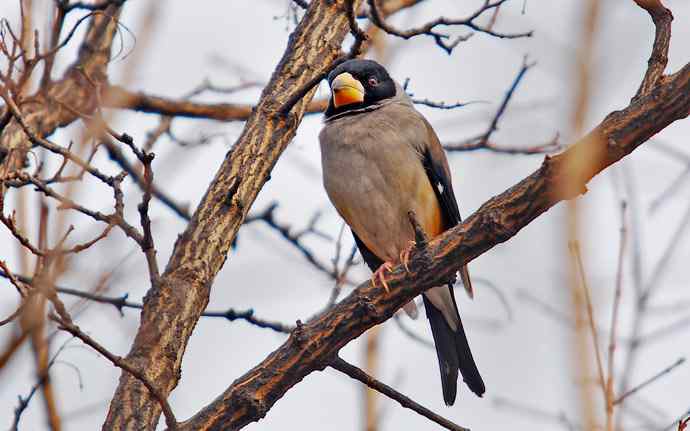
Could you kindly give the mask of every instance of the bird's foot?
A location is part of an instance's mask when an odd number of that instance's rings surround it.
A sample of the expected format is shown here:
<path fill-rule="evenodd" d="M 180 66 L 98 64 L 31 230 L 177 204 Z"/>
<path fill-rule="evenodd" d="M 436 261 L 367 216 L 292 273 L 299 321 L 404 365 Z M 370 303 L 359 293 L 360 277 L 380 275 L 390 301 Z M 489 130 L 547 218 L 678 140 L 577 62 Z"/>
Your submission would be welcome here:
<path fill-rule="evenodd" d="M 412 249 L 416 244 L 416 242 L 412 240 L 409 241 L 409 246 L 404 249 L 400 254 L 400 260 L 405 269 L 408 274 L 411 272 L 409 268 L 409 256 Z"/>
<path fill-rule="evenodd" d="M 389 287 L 385 279 L 385 271 L 389 272 L 393 270 L 393 265 L 388 262 L 384 262 L 374 273 L 371 280 L 372 286 L 375 286 L 378 279 L 386 292 L 390 292 Z"/>

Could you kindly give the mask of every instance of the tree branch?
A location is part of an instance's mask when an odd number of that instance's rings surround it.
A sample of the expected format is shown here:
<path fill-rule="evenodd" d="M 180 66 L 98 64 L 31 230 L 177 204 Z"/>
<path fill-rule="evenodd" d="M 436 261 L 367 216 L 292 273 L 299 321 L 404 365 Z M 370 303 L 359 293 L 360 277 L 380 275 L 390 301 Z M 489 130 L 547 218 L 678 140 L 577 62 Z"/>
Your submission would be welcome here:
<path fill-rule="evenodd" d="M 185 347 L 195 325 L 207 304 L 213 279 L 224 263 L 229 249 L 252 203 L 268 178 L 274 164 L 293 137 L 314 90 L 296 104 L 289 116 L 281 115 L 280 109 L 294 91 L 309 82 L 327 65 L 340 56 L 340 47 L 350 28 L 347 11 L 351 1 L 340 0 L 331 2 L 313 1 L 291 37 L 285 53 L 246 124 L 243 133 L 226 157 L 185 231 L 178 239 L 169 262 L 159 281 L 146 295 L 139 330 L 126 361 L 145 371 L 147 377 L 166 395 L 177 385 Z M 129 429 L 152 429 L 158 421 L 161 408 L 139 381 L 123 372 L 103 428 L 110 430 Z"/>
<path fill-rule="evenodd" d="M 252 113 L 254 106 L 249 104 L 214 103 L 193 102 L 189 100 L 168 98 L 152 95 L 142 92 L 132 92 L 118 86 L 110 86 L 103 89 L 103 107 L 135 110 L 141 112 L 177 117 L 200 118 L 222 121 L 245 121 Z M 310 101 L 304 112 L 313 113 L 323 112 L 326 108 L 328 101 L 324 99 Z"/>
<path fill-rule="evenodd" d="M 628 397 L 634 394 L 640 390 L 664 376 L 672 371 L 679 366 L 685 363 L 685 358 L 681 357 L 671 365 L 665 368 L 651 377 L 626 392 L 613 401 L 613 404 L 616 405 L 621 403 Z"/>
<path fill-rule="evenodd" d="M 214 401 L 180 426 L 185 430 L 214 429 L 238 429 L 263 417 L 275 402 L 310 373 L 324 369 L 341 348 L 371 327 L 388 319 L 401 307 L 426 289 L 440 284 L 453 277 L 459 268 L 493 247 L 510 239 L 536 218 L 562 200 L 572 199 L 586 191 L 586 184 L 597 174 L 629 154 L 655 134 L 676 120 L 687 117 L 690 110 L 690 63 L 674 74 L 661 79 L 649 94 L 632 100 L 626 108 L 611 113 L 602 122 L 563 153 L 551 157 L 547 156 L 539 169 L 509 189 L 491 199 L 462 223 L 429 242 L 425 250 L 412 249 L 410 256 L 409 273 L 399 264 L 386 276 L 389 292 L 366 281 L 334 307 L 302 325 L 276 350 L 254 368 L 236 380 Z M 589 160 L 590 164 L 575 163 L 580 160 Z M 428 253 L 430 262 L 423 256 Z"/>
<path fill-rule="evenodd" d="M 378 27 L 387 33 L 401 38 L 408 39 L 420 35 L 426 35 L 430 36 L 435 40 L 436 44 L 449 54 L 451 54 L 453 49 L 461 42 L 468 40 L 472 35 L 472 33 L 462 36 L 458 36 L 455 40 L 449 43 L 445 41 L 450 38 L 447 34 L 441 33 L 435 30 L 437 26 L 463 26 L 475 31 L 483 33 L 500 38 L 511 38 L 532 37 L 532 31 L 519 33 L 513 33 L 509 34 L 496 32 L 491 28 L 493 24 L 491 23 L 487 26 L 482 26 L 475 23 L 475 20 L 486 12 L 499 7 L 508 0 L 496 0 L 492 2 L 487 0 L 473 13 L 469 17 L 462 19 L 449 19 L 444 17 L 440 17 L 419 27 L 403 31 L 395 28 L 386 22 L 378 4 L 376 0 L 368 0 L 371 21 Z"/>
<path fill-rule="evenodd" d="M 79 117 L 72 111 L 91 112 L 95 107 L 95 96 L 91 82 L 105 82 L 112 43 L 118 27 L 118 20 L 124 1 L 109 2 L 103 11 L 91 16 L 89 27 L 79 50 L 78 58 L 66 72 L 61 80 L 51 84 L 32 97 L 32 103 L 22 106 L 26 124 L 22 125 L 8 117 L 8 123 L 0 129 L 0 170 L 7 166 L 9 174 L 23 168 L 26 153 L 30 148 L 31 141 L 26 139 L 25 129 L 33 130 L 40 137 L 50 135 L 59 127 L 69 124 Z M 69 105 L 73 110 L 63 108 Z M 16 102 L 21 106 L 21 100 Z"/>
<path fill-rule="evenodd" d="M 559 137 L 557 134 L 554 139 L 547 143 L 527 147 L 511 146 L 500 146 L 495 144 L 491 141 L 491 137 L 494 132 L 498 130 L 498 123 L 504 114 L 509 103 L 517 87 L 529 69 L 534 66 L 534 63 L 528 63 L 526 57 L 516 76 L 511 84 L 485 132 L 477 136 L 455 143 L 446 143 L 442 146 L 448 151 L 464 151 L 487 150 L 499 153 L 514 154 L 523 154 L 528 155 L 554 152 L 561 149 L 558 142 Z"/>
<path fill-rule="evenodd" d="M 359 368 L 345 361 L 338 356 L 329 366 L 352 378 L 359 381 L 369 387 L 394 400 L 404 407 L 410 409 L 445 428 L 452 431 L 469 431 L 469 429 L 460 426 L 450 421 L 428 409 L 422 406 L 413 400 L 389 386 L 377 380 Z"/>

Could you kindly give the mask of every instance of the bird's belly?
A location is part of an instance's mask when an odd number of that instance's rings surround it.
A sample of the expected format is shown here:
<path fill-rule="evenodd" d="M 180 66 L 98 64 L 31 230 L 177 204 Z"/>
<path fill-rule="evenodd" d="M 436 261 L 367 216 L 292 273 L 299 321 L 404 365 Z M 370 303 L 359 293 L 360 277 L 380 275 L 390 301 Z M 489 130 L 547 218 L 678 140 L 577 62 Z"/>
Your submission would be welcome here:
<path fill-rule="evenodd" d="M 324 175 L 324 184 L 330 199 L 338 211 L 352 229 L 370 250 L 380 258 L 386 261 L 396 261 L 404 249 L 415 236 L 408 217 L 408 211 L 413 210 L 422 226 L 429 236 L 435 236 L 442 231 L 442 219 L 440 206 L 422 165 L 418 159 L 403 160 L 390 154 L 383 158 L 373 157 L 369 154 L 353 151 L 353 153 L 332 158 L 324 157 L 323 171 L 331 169 L 330 175 Z"/>

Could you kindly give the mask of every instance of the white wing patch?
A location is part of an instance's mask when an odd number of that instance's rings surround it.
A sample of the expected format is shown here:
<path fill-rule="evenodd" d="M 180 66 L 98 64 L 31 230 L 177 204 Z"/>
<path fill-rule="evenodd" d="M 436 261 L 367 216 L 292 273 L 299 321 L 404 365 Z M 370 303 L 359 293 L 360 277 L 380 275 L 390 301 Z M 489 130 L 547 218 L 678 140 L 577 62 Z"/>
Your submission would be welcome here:
<path fill-rule="evenodd" d="M 440 181 L 437 185 L 437 190 L 438 188 L 439 193 L 443 194 L 444 190 L 445 190 L 443 184 L 440 183 Z"/>

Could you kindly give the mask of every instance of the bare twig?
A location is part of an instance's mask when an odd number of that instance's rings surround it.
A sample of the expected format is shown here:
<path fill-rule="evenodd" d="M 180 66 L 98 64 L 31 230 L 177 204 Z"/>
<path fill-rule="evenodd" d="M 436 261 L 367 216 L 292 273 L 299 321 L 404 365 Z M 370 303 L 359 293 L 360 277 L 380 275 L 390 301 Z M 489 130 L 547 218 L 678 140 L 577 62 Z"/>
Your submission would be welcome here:
<path fill-rule="evenodd" d="M 496 406 L 500 408 L 512 410 L 523 415 L 550 422 L 557 424 L 561 426 L 568 431 L 574 431 L 584 429 L 580 423 L 570 419 L 564 412 L 559 412 L 557 413 L 544 410 L 541 407 L 529 405 L 502 397 L 495 397 L 493 401 Z"/>
<path fill-rule="evenodd" d="M 39 274 L 37 278 L 33 280 L 33 284 L 34 288 L 41 292 L 53 305 L 55 312 L 50 314 L 50 318 L 57 323 L 59 328 L 68 332 L 95 350 L 116 366 L 128 372 L 140 381 L 149 391 L 158 402 L 166 419 L 166 424 L 170 430 L 175 430 L 177 427 L 177 422 L 165 396 L 146 376 L 143 372 L 122 358 L 112 353 L 80 329 L 73 321 L 64 304 L 57 295 L 57 291 L 43 275 Z M 44 268 L 47 268 L 50 263 L 50 258 L 47 258 Z"/>
<path fill-rule="evenodd" d="M 459 142 L 451 143 L 446 143 L 442 146 L 448 151 L 462 151 L 487 150 L 495 152 L 511 154 L 542 154 L 556 151 L 560 149 L 558 133 L 551 141 L 543 144 L 527 147 L 507 147 L 494 144 L 491 140 L 491 136 L 498 128 L 498 123 L 504 114 L 509 103 L 519 84 L 529 69 L 535 65 L 535 63 L 529 63 L 525 57 L 522 65 L 493 117 L 486 131 L 479 135 Z"/>
<path fill-rule="evenodd" d="M 387 33 L 393 35 L 406 39 L 421 35 L 426 35 L 431 37 L 435 40 L 436 44 L 449 54 L 451 54 L 453 50 L 460 42 L 468 40 L 472 35 L 472 33 L 457 37 L 453 42 L 445 42 L 449 39 L 449 35 L 436 31 L 435 28 L 439 26 L 459 26 L 466 27 L 477 32 L 500 38 L 514 38 L 529 37 L 534 33 L 531 31 L 519 33 L 500 33 L 493 30 L 492 25 L 484 26 L 475 23 L 475 20 L 486 12 L 498 7 L 508 0 L 497 0 L 492 2 L 487 0 L 473 13 L 469 17 L 462 19 L 449 19 L 444 17 L 440 17 L 419 27 L 403 31 L 395 28 L 386 22 L 381 12 L 376 0 L 368 0 L 370 16 L 373 23 Z"/>
<path fill-rule="evenodd" d="M 627 205 L 625 201 L 621 203 L 621 217 L 620 240 L 618 262 L 614 297 L 612 309 L 611 326 L 609 338 L 607 365 L 607 375 L 605 391 L 607 430 L 612 430 L 613 422 L 614 407 L 615 403 L 614 398 L 614 374 L 615 354 L 617 339 L 617 332 L 620 304 L 622 292 L 625 253 L 627 242 L 627 235 L 626 212 Z"/>
<path fill-rule="evenodd" d="M 366 373 L 362 370 L 338 357 L 330 363 L 331 367 L 339 371 L 396 401 L 403 407 L 410 409 L 443 427 L 443 428 L 454 431 L 469 431 L 468 429 L 460 426 L 436 414 L 430 410 L 420 405 L 413 400 L 381 382 Z"/>
<path fill-rule="evenodd" d="M 14 213 L 9 217 L 6 217 L 2 212 L 2 205 L 0 202 L 0 220 L 7 228 L 10 232 L 20 244 L 32 253 L 37 256 L 41 256 L 45 253 L 40 248 L 35 246 L 26 236 L 23 232 L 21 232 L 15 220 Z"/>
<path fill-rule="evenodd" d="M 271 329 L 280 333 L 288 333 L 294 329 L 293 326 L 256 317 L 253 309 L 243 310 L 237 310 L 233 308 L 215 311 L 211 310 L 206 311 L 201 315 L 204 317 L 219 318 L 223 318 L 229 321 L 242 320 L 255 326 L 262 328 Z M 99 303 L 112 305 L 123 316 L 123 310 L 127 308 L 142 310 L 143 304 L 128 300 L 128 294 L 116 297 L 100 295 L 66 287 L 55 286 L 55 290 L 59 293 L 77 297 Z M 2 263 L 0 260 L 0 277 L 10 279 L 14 278 L 16 283 L 24 283 L 32 286 L 33 278 L 20 275 L 14 275 L 2 267 Z"/>
<path fill-rule="evenodd" d="M 486 103 L 479 101 L 472 101 L 463 103 L 459 102 L 453 103 L 437 102 L 427 99 L 420 99 L 412 98 L 412 102 L 415 104 L 422 105 L 433 108 L 444 110 L 451 110 L 467 106 L 468 105 L 478 103 Z"/>
<path fill-rule="evenodd" d="M 173 212 L 187 221 L 191 218 L 188 207 L 178 202 L 171 196 L 157 185 L 152 183 L 147 187 L 145 179 L 138 169 L 135 168 L 127 159 L 119 147 L 112 142 L 104 139 L 104 144 L 108 152 L 110 159 L 117 163 L 142 190 L 149 189 L 152 194 L 164 205 L 171 209 Z M 143 151 L 149 151 L 145 149 Z"/>
<path fill-rule="evenodd" d="M 602 364 L 602 356 L 600 350 L 598 334 L 597 328 L 594 319 L 594 314 L 591 299 L 590 290 L 587 281 L 581 255 L 579 243 L 577 242 L 570 242 L 569 247 L 575 261 L 578 274 L 580 278 L 580 283 L 583 289 L 589 325 L 593 341 L 597 366 L 599 381 L 600 386 L 605 398 L 606 396 L 606 388 L 605 377 Z"/>
<path fill-rule="evenodd" d="M 103 101 L 104 107 L 127 109 L 172 117 L 204 118 L 220 121 L 245 121 L 251 113 L 254 106 L 247 104 L 215 103 L 204 103 L 181 99 L 175 99 L 157 96 L 141 92 L 132 92 L 118 86 L 111 86 L 104 89 Z M 314 113 L 324 111 L 327 106 L 327 100 L 313 100 L 307 107 L 307 112 Z"/>
<path fill-rule="evenodd" d="M 52 315 L 51 317 L 57 322 L 60 328 L 68 332 L 95 350 L 116 366 L 126 371 L 142 382 L 159 403 L 166 419 L 166 424 L 170 430 L 176 430 L 177 424 L 174 414 L 165 397 L 155 385 L 147 379 L 147 377 L 139 370 L 127 362 L 122 358 L 113 354 L 85 333 L 76 325 L 70 320 L 66 319 L 61 315 Z"/>
<path fill-rule="evenodd" d="M 304 229 L 295 233 L 290 225 L 278 222 L 275 218 L 275 212 L 278 206 L 278 202 L 273 202 L 264 210 L 256 214 L 250 215 L 245 218 L 244 224 L 249 224 L 258 221 L 262 221 L 278 232 L 286 241 L 294 246 L 307 260 L 310 264 L 320 271 L 323 272 L 333 279 L 338 280 L 339 274 L 336 268 L 331 269 L 317 259 L 313 253 L 302 241 L 305 235 L 312 234 L 326 239 L 330 239 L 327 235 L 316 229 L 316 224 L 319 219 L 320 214 L 316 213 L 312 218 L 308 226 Z"/>
<path fill-rule="evenodd" d="M 143 152 L 135 153 L 144 167 L 144 192 L 141 203 L 138 206 L 138 211 L 140 215 L 140 222 L 143 232 L 143 237 L 140 246 L 146 257 L 148 265 L 149 273 L 152 285 L 156 284 L 160 276 L 156 256 L 156 252 L 153 237 L 151 231 L 151 221 L 149 215 L 149 205 L 152 198 L 153 182 L 153 172 L 151 165 L 155 154 Z"/>
<path fill-rule="evenodd" d="M 650 384 L 663 377 L 672 371 L 676 368 L 685 363 L 685 358 L 681 357 L 676 362 L 657 373 L 626 392 L 617 398 L 613 403 L 615 405 L 622 403 L 625 399 L 632 395 L 636 393 Z"/>
<path fill-rule="evenodd" d="M 4 87 L 0 87 L 0 95 L 9 108 L 13 115 L 33 144 L 39 146 L 64 158 L 69 160 L 88 172 L 95 177 L 104 183 L 111 186 L 115 178 L 104 174 L 84 160 L 75 155 L 68 150 L 41 137 L 36 133 L 31 128 L 24 118 L 21 112 L 13 99 Z"/>
<path fill-rule="evenodd" d="M 394 317 L 394 321 L 403 334 L 404 334 L 411 339 L 428 348 L 433 349 L 435 348 L 434 342 L 417 334 L 407 327 L 400 315 L 396 314 Z"/>
<path fill-rule="evenodd" d="M 327 309 L 334 305 L 339 296 L 343 286 L 348 280 L 347 275 L 351 269 L 355 264 L 355 257 L 357 250 L 356 245 L 353 245 L 341 269 L 340 265 L 343 234 L 345 230 L 345 223 L 343 223 L 339 232 L 338 238 L 335 245 L 335 255 L 332 261 L 333 263 L 333 272 L 337 275 L 335 279 L 335 283 L 331 292 L 326 308 Z"/>
<path fill-rule="evenodd" d="M 649 94 L 652 90 L 662 78 L 668 62 L 668 53 L 671 35 L 671 24 L 673 17 L 671 11 L 665 8 L 660 0 L 634 0 L 639 6 L 647 11 L 653 20 L 655 27 L 655 38 L 652 52 L 648 61 L 648 66 L 642 82 L 635 96 L 638 97 Z"/>
<path fill-rule="evenodd" d="M 71 340 L 68 340 L 61 345 L 48 362 L 46 368 L 39 377 L 37 382 L 32 387 L 27 396 L 23 397 L 19 395 L 19 403 L 14 412 L 14 417 L 13 424 L 11 428 L 12 431 L 19 431 L 19 425 L 23 412 L 25 411 L 36 392 L 40 388 L 44 385 L 48 376 L 48 372 L 57 362 L 58 357 L 67 346 Z"/>

